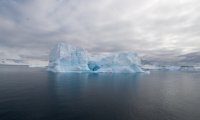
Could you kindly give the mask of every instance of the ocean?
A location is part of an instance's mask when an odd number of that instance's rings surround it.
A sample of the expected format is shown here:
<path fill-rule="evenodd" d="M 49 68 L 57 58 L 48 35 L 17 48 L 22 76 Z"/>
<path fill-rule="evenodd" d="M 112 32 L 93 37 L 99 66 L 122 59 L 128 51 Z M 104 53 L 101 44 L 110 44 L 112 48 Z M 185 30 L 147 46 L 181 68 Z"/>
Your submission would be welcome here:
<path fill-rule="evenodd" d="M 49 72 L 44 68 L 30 68 L 26 66 L 10 66 L 0 65 L 0 120 L 200 120 L 200 72 L 190 72 L 168 71 L 153 71 L 149 74 L 141 74 L 97 73 L 55 73 Z"/>

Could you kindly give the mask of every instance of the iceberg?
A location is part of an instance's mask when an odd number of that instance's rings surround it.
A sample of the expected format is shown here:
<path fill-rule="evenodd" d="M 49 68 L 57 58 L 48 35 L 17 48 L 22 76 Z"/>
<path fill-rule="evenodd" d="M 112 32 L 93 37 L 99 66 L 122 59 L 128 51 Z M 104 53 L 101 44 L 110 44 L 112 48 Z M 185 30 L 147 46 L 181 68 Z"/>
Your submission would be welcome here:
<path fill-rule="evenodd" d="M 64 44 L 65 43 L 60 43 L 54 47 L 51 51 L 49 57 L 49 62 L 48 69 L 49 71 L 58 72 L 102 72 L 121 73 L 131 73 L 144 72 L 141 67 L 141 61 L 137 53 L 130 51 L 132 52 L 120 52 L 108 55 L 102 55 L 91 57 L 85 49 Z"/>
<path fill-rule="evenodd" d="M 85 49 L 77 47 L 71 46 L 72 45 L 67 45 L 64 43 L 59 43 L 52 49 L 49 56 L 49 60 L 48 69 L 49 71 L 58 72 L 74 72 L 87 71 L 89 70 L 88 65 L 88 53 Z"/>
<path fill-rule="evenodd" d="M 193 66 L 181 66 L 179 70 L 182 71 L 198 71 L 198 69 L 197 69 Z"/>
<path fill-rule="evenodd" d="M 171 66 L 167 65 L 169 66 L 162 66 L 162 68 L 163 70 L 176 71 L 180 70 L 180 67 L 178 66 Z"/>
<path fill-rule="evenodd" d="M 29 64 L 28 66 L 31 68 L 43 68 L 48 67 L 46 65 L 34 64 Z"/>
<path fill-rule="evenodd" d="M 91 71 L 104 72 L 122 73 L 129 73 L 144 72 L 141 68 L 141 61 L 137 54 L 134 52 L 118 52 L 120 53 L 115 53 L 110 55 L 104 56 L 99 56 L 92 58 L 91 59 L 88 63 L 88 66 Z"/>

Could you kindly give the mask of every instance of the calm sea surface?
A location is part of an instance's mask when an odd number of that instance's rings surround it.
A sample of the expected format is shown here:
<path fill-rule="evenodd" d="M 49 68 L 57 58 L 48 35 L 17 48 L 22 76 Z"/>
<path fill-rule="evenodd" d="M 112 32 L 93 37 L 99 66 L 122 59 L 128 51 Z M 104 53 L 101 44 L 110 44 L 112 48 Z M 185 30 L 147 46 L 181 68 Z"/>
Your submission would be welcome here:
<path fill-rule="evenodd" d="M 102 73 L 98 74 L 86 73 L 71 73 L 61 74 L 48 72 L 43 68 L 32 68 L 16 66 L 0 66 L 0 120 L 200 120 L 200 72 L 180 72 L 158 71 L 151 72 L 151 74 L 120 74 Z"/>

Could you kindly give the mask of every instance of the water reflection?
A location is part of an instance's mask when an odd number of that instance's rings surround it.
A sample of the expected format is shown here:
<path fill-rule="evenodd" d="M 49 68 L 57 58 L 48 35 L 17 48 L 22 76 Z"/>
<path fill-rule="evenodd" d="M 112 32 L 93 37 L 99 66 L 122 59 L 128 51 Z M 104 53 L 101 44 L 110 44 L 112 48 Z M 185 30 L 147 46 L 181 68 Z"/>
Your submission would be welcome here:
<path fill-rule="evenodd" d="M 164 120 L 199 120 L 200 116 L 199 112 L 200 110 L 200 101 L 199 103 L 200 95 L 199 93 L 200 89 L 200 81 L 199 79 L 200 73 L 191 72 L 167 72 L 163 71 L 152 72 L 148 75 L 140 74 L 118 74 L 102 73 L 98 74 L 84 73 L 54 73 L 48 72 L 44 69 L 16 68 L 11 69 L 8 67 L 0 69 L 0 119 L 5 120 L 33 120 L 91 120 L 157 120 L 155 119 Z"/>
<path fill-rule="evenodd" d="M 90 73 L 81 73 L 83 74 L 75 73 L 48 73 L 49 79 L 49 93 L 54 102 L 56 101 L 57 108 L 63 108 L 56 111 L 64 112 L 72 117 L 72 118 L 81 115 L 89 116 L 93 116 L 92 118 L 102 115 L 100 118 L 102 119 L 107 118 L 113 119 L 118 114 L 129 114 L 126 109 L 130 107 L 131 101 L 135 98 L 133 98 L 137 93 L 138 86 L 138 82 L 139 74 L 112 74 L 104 73 L 100 74 Z M 69 115 L 74 113 L 75 115 Z M 126 115 L 120 117 L 125 117 Z"/>
<path fill-rule="evenodd" d="M 188 116 L 194 116 L 191 118 L 195 119 L 198 114 L 198 109 L 194 106 L 200 104 L 195 100 L 199 99 L 199 95 L 197 96 L 199 88 L 197 82 L 200 83 L 197 80 L 196 74 L 176 72 L 171 73 L 169 72 L 160 72 L 158 73 L 151 73 L 150 75 L 136 74 L 115 74 L 103 73 L 99 74 L 85 73 L 49 73 L 49 93 L 56 104 L 59 112 L 68 114 L 70 116 L 64 116 L 67 118 L 75 118 L 78 116 L 82 118 L 86 117 L 86 118 L 90 117 L 94 119 L 117 119 L 121 120 L 126 119 L 134 119 L 145 120 L 150 118 L 154 119 L 159 118 L 166 119 L 162 117 L 164 116 L 168 119 L 185 119 L 180 115 L 184 113 Z M 196 110 L 194 111 L 190 110 L 194 107 Z M 197 102 L 195 104 L 191 103 L 195 101 Z M 191 117 L 187 117 L 188 119 Z"/>
<path fill-rule="evenodd" d="M 137 87 L 137 82 L 139 75 L 140 74 L 114 74 L 104 73 L 100 74 L 92 73 L 53 73 L 49 72 L 48 74 L 49 84 L 49 92 L 50 94 L 55 93 L 53 94 L 58 96 L 57 97 L 61 96 L 59 97 L 67 96 L 65 97 L 86 96 L 92 94 L 94 95 L 98 93 L 104 93 L 105 95 L 110 93 L 115 94 L 120 94 L 120 93 L 124 94 L 128 93 L 129 94 L 134 91 L 135 92 L 138 86 Z"/>
<path fill-rule="evenodd" d="M 69 88 L 70 87 L 80 89 L 78 88 L 83 89 L 89 87 L 89 88 L 95 85 L 97 88 L 109 86 L 112 90 L 112 88 L 124 87 L 123 86 L 122 84 L 131 85 L 136 84 L 135 82 L 137 81 L 139 74 L 114 74 L 104 73 L 100 74 L 90 73 L 81 73 L 83 74 L 75 73 L 49 73 L 49 80 L 51 80 L 55 82 L 57 87 L 60 88 L 65 87 Z M 126 83 L 124 82 L 125 80 L 126 82 Z M 107 84 L 104 83 L 106 82 Z"/>

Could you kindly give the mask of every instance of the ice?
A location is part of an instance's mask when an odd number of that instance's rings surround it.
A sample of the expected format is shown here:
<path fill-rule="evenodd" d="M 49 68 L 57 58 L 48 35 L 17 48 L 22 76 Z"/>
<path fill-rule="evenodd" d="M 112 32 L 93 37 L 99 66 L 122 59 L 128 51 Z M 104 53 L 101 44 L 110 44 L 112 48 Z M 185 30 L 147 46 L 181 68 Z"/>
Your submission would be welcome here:
<path fill-rule="evenodd" d="M 181 66 L 179 70 L 182 71 L 198 71 L 198 69 L 194 68 L 196 67 L 190 66 Z"/>
<path fill-rule="evenodd" d="M 34 64 L 29 64 L 31 65 L 27 65 L 31 68 L 43 68 L 48 67 L 46 65 L 42 65 Z"/>
<path fill-rule="evenodd" d="M 176 71 L 180 70 L 180 66 L 171 66 L 167 65 L 169 66 L 163 66 L 162 70 L 163 68 L 163 70 Z"/>
<path fill-rule="evenodd" d="M 63 43 L 59 43 L 56 47 L 51 50 L 49 57 L 49 61 L 48 70 L 55 72 L 103 72 L 122 73 L 128 73 L 145 72 L 140 68 L 141 64 L 139 56 L 134 52 L 121 52 L 103 56 L 101 55 L 93 57 L 90 57 L 87 51 L 82 48 L 76 47 L 70 46 L 72 45 L 66 45 Z"/>
<path fill-rule="evenodd" d="M 168 65 L 142 65 L 142 68 L 146 70 L 154 70 L 169 71 L 200 71 L 200 67 L 196 66 L 195 67 L 193 66 L 182 66 Z"/>
<path fill-rule="evenodd" d="M 140 65 L 141 65 L 140 59 L 136 53 L 134 52 L 121 52 L 117 53 L 105 56 L 98 56 L 94 57 L 89 61 L 88 65 L 91 71 L 104 72 L 122 73 L 128 73 L 145 72 L 141 69 Z"/>
<path fill-rule="evenodd" d="M 88 66 L 91 71 L 96 71 L 102 67 L 97 63 L 93 61 L 89 61 L 88 64 Z"/>
<path fill-rule="evenodd" d="M 89 70 L 88 65 L 88 52 L 82 48 L 76 47 L 69 45 L 64 44 L 66 43 L 59 43 L 56 47 L 51 50 L 49 57 L 49 62 L 48 69 L 49 71 L 58 72 L 74 72 L 87 71 Z"/>

